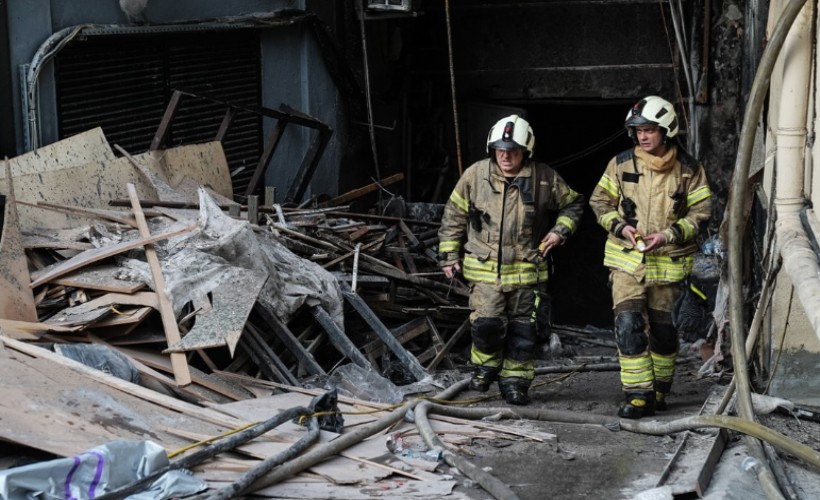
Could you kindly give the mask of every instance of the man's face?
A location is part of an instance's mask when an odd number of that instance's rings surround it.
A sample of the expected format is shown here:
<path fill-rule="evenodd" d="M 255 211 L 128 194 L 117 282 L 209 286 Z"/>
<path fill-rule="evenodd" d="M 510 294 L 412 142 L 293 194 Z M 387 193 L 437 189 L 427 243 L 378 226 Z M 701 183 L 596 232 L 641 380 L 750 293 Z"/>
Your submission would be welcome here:
<path fill-rule="evenodd" d="M 659 126 L 649 126 L 643 125 L 635 127 L 635 133 L 639 146 L 645 151 L 655 156 L 661 156 L 666 153 L 667 149 L 663 141 L 664 135 Z"/>
<path fill-rule="evenodd" d="M 519 172 L 522 166 L 524 153 L 522 149 L 495 149 L 495 155 L 496 161 L 505 176 L 514 176 Z"/>

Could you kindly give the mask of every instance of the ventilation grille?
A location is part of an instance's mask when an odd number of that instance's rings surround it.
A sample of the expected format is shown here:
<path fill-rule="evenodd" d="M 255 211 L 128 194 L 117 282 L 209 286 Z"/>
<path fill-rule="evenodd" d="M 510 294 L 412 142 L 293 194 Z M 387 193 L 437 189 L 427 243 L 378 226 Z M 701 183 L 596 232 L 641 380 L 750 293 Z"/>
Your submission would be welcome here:
<path fill-rule="evenodd" d="M 179 89 L 238 105 L 252 108 L 260 105 L 260 42 L 257 30 L 242 31 L 124 36 L 95 36 L 68 44 L 55 60 L 60 139 L 101 126 L 110 144 L 117 144 L 136 155 L 147 150 L 161 121 L 173 90 Z M 232 174 L 235 193 L 244 192 L 261 153 L 261 116 L 240 111 L 234 118 L 223 145 Z M 225 114 L 225 106 L 211 101 L 184 97 L 169 132 L 168 146 L 213 141 Z"/>

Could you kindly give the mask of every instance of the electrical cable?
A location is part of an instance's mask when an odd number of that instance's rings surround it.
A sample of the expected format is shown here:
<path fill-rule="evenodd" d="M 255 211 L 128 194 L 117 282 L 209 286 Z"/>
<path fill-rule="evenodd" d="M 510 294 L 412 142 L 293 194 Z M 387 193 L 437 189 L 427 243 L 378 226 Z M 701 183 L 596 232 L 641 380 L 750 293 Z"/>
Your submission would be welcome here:
<path fill-rule="evenodd" d="M 737 399 L 740 416 L 752 422 L 754 416 L 743 334 L 745 324 L 743 306 L 743 240 L 746 221 L 743 215 L 745 202 L 748 197 L 748 177 L 757 127 L 774 67 L 792 25 L 805 4 L 807 0 L 791 0 L 783 9 L 761 57 L 748 99 L 743 119 L 736 161 L 731 184 L 731 196 L 727 207 L 729 224 L 728 233 L 728 255 L 729 301 L 733 362 L 738 395 Z M 782 498 L 782 493 L 778 490 L 773 473 L 768 466 L 762 446 L 758 441 L 750 438 L 746 440 L 750 451 L 762 464 L 758 472 L 758 477 L 765 492 L 769 498 Z"/>
<path fill-rule="evenodd" d="M 452 100 L 453 115 L 454 125 L 455 143 L 459 176 L 463 175 L 463 168 L 460 141 L 459 126 L 457 107 L 455 80 L 453 57 L 453 51 L 451 27 L 450 8 L 450 4 L 449 0 L 445 0 L 445 10 L 448 46 L 448 56 L 450 77 Z"/>

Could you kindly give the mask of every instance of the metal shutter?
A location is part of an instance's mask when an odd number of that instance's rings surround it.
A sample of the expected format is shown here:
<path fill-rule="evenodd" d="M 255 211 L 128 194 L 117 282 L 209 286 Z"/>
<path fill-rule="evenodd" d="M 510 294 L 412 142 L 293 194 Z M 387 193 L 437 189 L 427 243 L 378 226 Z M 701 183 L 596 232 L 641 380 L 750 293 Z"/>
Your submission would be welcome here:
<path fill-rule="evenodd" d="M 260 43 L 258 30 L 235 31 L 91 36 L 68 44 L 55 59 L 60 139 L 98 126 L 102 127 L 108 141 L 136 154 L 147 150 L 161 120 L 173 90 L 179 89 L 252 108 L 260 105 Z M 236 115 L 223 144 L 231 172 L 242 171 L 233 177 L 235 192 L 243 192 L 261 153 L 261 116 L 241 112 Z M 224 106 L 210 101 L 186 98 L 179 108 L 171 129 L 169 146 L 212 141 L 226 111 Z"/>

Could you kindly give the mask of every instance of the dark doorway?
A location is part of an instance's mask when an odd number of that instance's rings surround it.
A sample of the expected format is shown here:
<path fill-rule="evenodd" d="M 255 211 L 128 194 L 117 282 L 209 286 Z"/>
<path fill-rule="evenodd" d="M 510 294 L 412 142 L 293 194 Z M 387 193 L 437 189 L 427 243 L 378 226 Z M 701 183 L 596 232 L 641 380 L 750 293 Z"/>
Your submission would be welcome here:
<path fill-rule="evenodd" d="M 583 326 L 610 327 L 612 323 L 612 303 L 607 270 L 602 263 L 606 233 L 598 224 L 588 205 L 589 196 L 600 178 L 609 160 L 619 152 L 630 147 L 631 143 L 623 126 L 623 122 L 632 101 L 626 100 L 621 102 L 605 101 L 528 104 L 523 106 L 536 136 L 535 158 L 552 165 L 575 190 L 583 194 L 587 202 L 582 222 L 576 233 L 566 244 L 555 251 L 552 259 L 553 267 L 549 285 L 554 304 L 554 319 L 555 323 Z"/>

